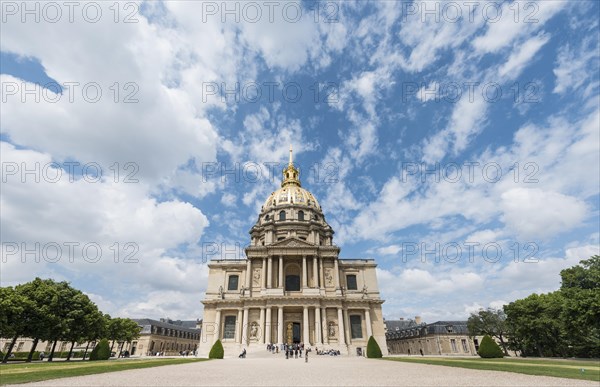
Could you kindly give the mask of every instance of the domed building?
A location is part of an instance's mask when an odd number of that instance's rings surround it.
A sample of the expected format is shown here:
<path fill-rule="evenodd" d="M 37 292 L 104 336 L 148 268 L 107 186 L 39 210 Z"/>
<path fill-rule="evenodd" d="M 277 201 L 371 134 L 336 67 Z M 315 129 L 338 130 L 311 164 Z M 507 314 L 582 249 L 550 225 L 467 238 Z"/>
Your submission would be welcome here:
<path fill-rule="evenodd" d="M 249 353 L 265 350 L 267 344 L 300 343 L 314 348 L 339 350 L 342 354 L 365 355 L 368 338 L 373 335 L 385 355 L 387 351 L 380 296 L 377 283 L 375 261 L 368 259 L 339 259 L 340 248 L 333 243 L 334 231 L 327 222 L 320 204 L 312 193 L 301 186 L 298 169 L 294 166 L 291 146 L 289 164 L 283 171 L 281 187 L 269 195 L 261 209 L 258 219 L 250 231 L 251 244 L 245 249 L 246 260 L 211 260 L 208 265 L 209 275 L 205 299 L 201 341 L 197 355 L 205 357 L 216 340 L 221 339 L 227 356 L 237 355 L 245 347 Z"/>

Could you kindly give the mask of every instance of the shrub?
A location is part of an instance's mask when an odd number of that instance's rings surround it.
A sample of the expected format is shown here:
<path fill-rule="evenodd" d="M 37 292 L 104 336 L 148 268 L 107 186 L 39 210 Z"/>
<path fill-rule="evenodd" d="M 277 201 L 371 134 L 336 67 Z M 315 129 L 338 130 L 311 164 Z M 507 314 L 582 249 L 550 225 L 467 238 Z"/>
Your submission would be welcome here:
<path fill-rule="evenodd" d="M 478 350 L 478 353 L 481 358 L 503 358 L 503 352 L 499 345 L 488 335 L 485 335 L 482 340 Z"/>
<path fill-rule="evenodd" d="M 90 361 L 99 360 L 107 360 L 109 359 L 111 354 L 110 351 L 110 347 L 107 339 L 102 339 L 94 348 L 91 353 L 89 357 Z"/>
<path fill-rule="evenodd" d="M 209 359 L 223 359 L 224 355 L 224 349 L 220 340 L 217 340 L 213 346 L 212 347 L 209 353 Z"/>
<path fill-rule="evenodd" d="M 370 335 L 367 346 L 367 357 L 370 358 L 380 358 L 382 357 L 382 353 L 380 348 L 377 342 L 372 335 L 371 337 Z"/>

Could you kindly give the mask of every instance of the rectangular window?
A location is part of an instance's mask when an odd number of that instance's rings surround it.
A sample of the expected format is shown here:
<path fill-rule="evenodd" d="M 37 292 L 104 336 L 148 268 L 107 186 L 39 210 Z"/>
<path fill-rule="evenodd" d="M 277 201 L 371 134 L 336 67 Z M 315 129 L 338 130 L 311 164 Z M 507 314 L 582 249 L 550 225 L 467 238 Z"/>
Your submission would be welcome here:
<path fill-rule="evenodd" d="M 351 338 L 354 339 L 358 339 L 363 338 L 362 329 L 362 317 L 359 315 L 351 315 L 350 318 L 351 334 Z"/>
<path fill-rule="evenodd" d="M 231 291 L 232 290 L 237 290 L 238 288 L 238 284 L 239 276 L 237 275 L 230 275 L 228 281 L 228 287 L 227 289 Z"/>
<path fill-rule="evenodd" d="M 24 344 L 24 342 L 19 342 L 19 344 L 18 344 L 16 352 L 21 352 L 23 348 Z"/>
<path fill-rule="evenodd" d="M 454 339 L 452 339 L 450 340 L 451 344 L 452 352 L 457 352 L 456 340 Z"/>
<path fill-rule="evenodd" d="M 463 349 L 464 352 L 468 352 L 468 348 L 466 339 L 461 339 L 461 341 Z"/>
<path fill-rule="evenodd" d="M 225 316 L 225 322 L 224 326 L 223 339 L 234 339 L 235 337 L 236 320 L 236 316 Z"/>
<path fill-rule="evenodd" d="M 356 275 L 348 275 L 346 276 L 347 288 L 349 290 L 357 290 L 357 282 Z"/>

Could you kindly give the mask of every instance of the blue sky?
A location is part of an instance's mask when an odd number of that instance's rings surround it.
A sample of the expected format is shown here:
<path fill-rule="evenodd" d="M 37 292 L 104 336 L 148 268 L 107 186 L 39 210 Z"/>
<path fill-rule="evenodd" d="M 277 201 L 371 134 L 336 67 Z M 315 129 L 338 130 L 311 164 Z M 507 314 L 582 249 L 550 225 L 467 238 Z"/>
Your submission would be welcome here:
<path fill-rule="evenodd" d="M 249 244 L 248 234 L 266 197 L 280 184 L 280 173 L 292 144 L 303 184 L 320 202 L 344 258 L 375 258 L 386 318 L 421 316 L 427 321 L 464 317 L 481 307 L 496 307 L 534 292 L 549 292 L 559 287 L 559 271 L 598 252 L 600 163 L 598 2 L 484 2 L 467 5 L 460 2 L 307 2 L 246 5 L 186 2 L 119 3 L 119 9 L 93 3 L 77 3 L 70 20 L 67 8 L 59 14 L 40 3 L 28 14 L 19 4 L 3 5 L 1 53 L 2 101 L 2 285 L 15 285 L 39 276 L 70 280 L 110 314 L 137 317 L 198 318 L 203 312 L 200 304 L 207 281 L 206 261 L 213 246 L 231 249 Z"/>

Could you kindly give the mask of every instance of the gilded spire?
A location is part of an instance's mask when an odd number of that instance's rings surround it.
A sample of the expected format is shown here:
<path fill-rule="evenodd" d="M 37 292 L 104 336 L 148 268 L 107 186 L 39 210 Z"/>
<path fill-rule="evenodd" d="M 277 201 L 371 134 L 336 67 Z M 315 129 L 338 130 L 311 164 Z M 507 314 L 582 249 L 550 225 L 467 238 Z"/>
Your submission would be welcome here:
<path fill-rule="evenodd" d="M 290 143 L 289 154 L 289 162 L 287 167 L 283 171 L 283 180 L 281 185 L 282 187 L 294 185 L 300 187 L 301 185 L 299 178 L 299 170 L 294 166 L 293 161 L 293 151 L 292 146 Z"/>

